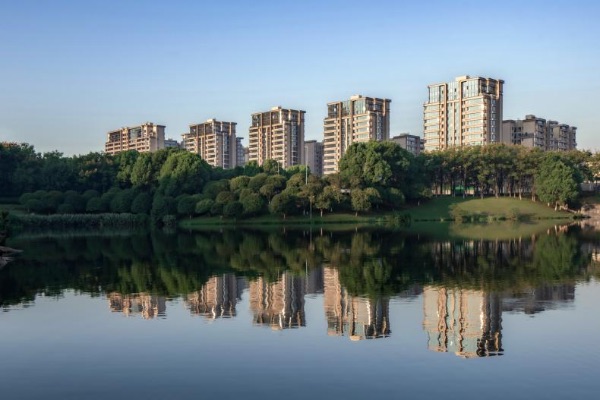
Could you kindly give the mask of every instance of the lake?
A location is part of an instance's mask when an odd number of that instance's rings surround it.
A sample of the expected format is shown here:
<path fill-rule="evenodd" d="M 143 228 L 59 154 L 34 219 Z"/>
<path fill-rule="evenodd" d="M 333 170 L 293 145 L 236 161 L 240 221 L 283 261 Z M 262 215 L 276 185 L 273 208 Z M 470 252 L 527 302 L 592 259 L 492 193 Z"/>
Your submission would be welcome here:
<path fill-rule="evenodd" d="M 30 234 L 11 238 L 6 244 L 25 251 L 0 270 L 0 387 L 3 399 L 228 398 L 300 399 L 309 398 L 428 398 L 497 399 L 598 398 L 600 357 L 600 233 L 587 226 L 555 226 L 533 233 L 531 227 L 522 227 L 523 236 L 481 239 L 380 229 L 305 230 L 211 230 L 206 232 L 135 234 Z"/>

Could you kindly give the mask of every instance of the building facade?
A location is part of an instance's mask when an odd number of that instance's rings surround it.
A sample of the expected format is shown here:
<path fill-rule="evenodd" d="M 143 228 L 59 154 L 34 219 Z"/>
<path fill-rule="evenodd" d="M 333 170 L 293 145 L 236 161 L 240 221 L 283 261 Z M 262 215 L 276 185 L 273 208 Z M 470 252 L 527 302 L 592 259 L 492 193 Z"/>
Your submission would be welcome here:
<path fill-rule="evenodd" d="M 305 157 L 304 164 L 309 168 L 311 173 L 317 176 L 323 176 L 323 142 L 319 142 L 315 140 L 311 140 L 309 141 L 305 141 L 304 152 Z"/>
<path fill-rule="evenodd" d="M 304 159 L 304 132 L 305 126 L 304 119 L 305 111 L 299 110 L 285 109 L 279 106 L 273 108 L 269 111 L 256 113 L 252 114 L 252 121 L 249 131 L 249 161 L 256 161 L 260 166 L 268 159 L 277 161 L 282 168 L 287 168 L 294 165 L 299 165 L 303 163 Z"/>
<path fill-rule="evenodd" d="M 245 155 L 246 148 L 243 146 L 241 137 L 237 137 L 236 140 L 236 153 L 237 151 L 236 158 L 237 156 L 236 166 L 243 166 L 246 164 Z"/>
<path fill-rule="evenodd" d="M 215 119 L 210 119 L 203 123 L 190 125 L 190 132 L 182 135 L 184 148 L 193 153 L 198 154 L 210 165 L 214 167 L 220 167 L 225 169 L 234 168 L 237 162 L 237 152 L 236 123 L 219 121 Z"/>
<path fill-rule="evenodd" d="M 389 140 L 397 144 L 409 152 L 416 156 L 420 155 L 423 145 L 423 141 L 420 137 L 415 135 L 411 135 L 407 133 L 404 133 L 393 137 Z"/>
<path fill-rule="evenodd" d="M 105 153 L 113 155 L 125 151 L 134 150 L 140 152 L 152 152 L 165 148 L 165 125 L 156 125 L 150 122 L 138 126 L 132 127 L 125 127 L 107 133 L 107 140 L 105 143 Z"/>
<path fill-rule="evenodd" d="M 327 116 L 324 120 L 323 161 L 323 174 L 327 175 L 338 172 L 338 162 L 353 143 L 373 141 L 384 141 L 389 139 L 390 113 L 390 104 L 391 100 L 387 99 L 366 97 L 355 95 L 348 100 L 328 103 Z"/>
<path fill-rule="evenodd" d="M 428 85 L 428 99 L 424 104 L 424 129 L 425 151 L 443 150 L 452 147 L 458 147 L 476 145 L 484 145 L 501 142 L 503 103 L 503 80 L 478 77 L 462 76 L 456 78 L 453 82 Z"/>
<path fill-rule="evenodd" d="M 577 145 L 576 140 L 576 134 L 577 128 L 575 127 L 531 115 L 526 115 L 524 120 L 504 120 L 502 126 L 502 142 L 509 144 L 520 145 L 531 148 L 538 148 L 545 151 L 564 151 L 575 150 Z"/>

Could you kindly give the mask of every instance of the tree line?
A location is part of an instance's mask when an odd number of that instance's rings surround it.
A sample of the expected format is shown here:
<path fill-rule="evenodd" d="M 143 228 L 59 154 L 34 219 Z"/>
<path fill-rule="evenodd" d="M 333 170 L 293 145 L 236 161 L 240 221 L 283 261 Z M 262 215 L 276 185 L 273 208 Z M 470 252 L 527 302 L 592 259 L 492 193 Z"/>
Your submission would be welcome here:
<path fill-rule="evenodd" d="M 339 162 L 339 173 L 320 178 L 301 165 L 283 169 L 272 159 L 259 166 L 254 162 L 228 170 L 212 167 L 197 155 L 180 149 L 164 149 L 152 153 L 124 152 L 114 155 L 95 153 L 68 157 L 59 152 L 39 153 L 30 144 L 0 143 L 0 199 L 18 199 L 29 212 L 39 214 L 126 213 L 148 215 L 156 224 L 169 224 L 180 218 L 199 216 L 220 216 L 226 218 L 247 218 L 270 213 L 283 216 L 307 214 L 313 210 L 321 214 L 329 212 L 347 212 L 364 213 L 375 209 L 383 211 L 400 210 L 408 203 L 417 203 L 436 195 L 469 196 L 527 196 L 555 207 L 567 207 L 576 201 L 580 193 L 580 182 L 592 179 L 597 173 L 599 155 L 584 151 L 544 152 L 518 146 L 494 145 L 457 148 L 414 156 L 396 144 L 389 142 L 370 142 L 353 144 Z"/>

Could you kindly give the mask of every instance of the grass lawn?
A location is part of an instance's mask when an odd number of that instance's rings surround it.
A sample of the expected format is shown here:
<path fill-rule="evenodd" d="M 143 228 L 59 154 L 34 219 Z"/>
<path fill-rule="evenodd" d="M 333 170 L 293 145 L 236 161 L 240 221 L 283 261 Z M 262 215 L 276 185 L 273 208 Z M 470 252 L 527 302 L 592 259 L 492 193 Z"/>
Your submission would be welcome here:
<path fill-rule="evenodd" d="M 265 215 L 253 218 L 236 220 L 217 217 L 201 217 L 182 220 L 180 226 L 187 229 L 198 227 L 213 225 L 229 225 L 246 226 L 269 225 L 321 225 L 325 224 L 329 225 L 338 224 L 371 224 L 376 222 L 378 215 L 362 215 L 356 216 L 353 214 L 340 213 L 332 214 L 324 214 L 322 218 L 318 212 L 312 215 L 312 219 L 307 216 L 288 216 L 285 220 L 281 216 L 269 215 Z"/>
<path fill-rule="evenodd" d="M 510 214 L 516 212 L 520 215 L 532 220 L 539 219 L 550 219 L 571 218 L 572 214 L 562 211 L 556 211 L 542 203 L 538 202 L 533 202 L 528 199 L 520 200 L 516 198 L 501 197 L 499 198 L 492 197 L 483 199 L 477 198 L 465 198 L 445 196 L 434 198 L 428 202 L 415 207 L 407 209 L 406 212 L 411 215 L 413 221 L 433 221 L 448 220 L 452 219 L 450 212 L 452 206 L 466 213 L 471 214 L 486 215 L 494 219 L 504 216 L 510 219 Z"/>
<path fill-rule="evenodd" d="M 529 221 L 547 219 L 569 219 L 573 216 L 567 212 L 554 210 L 541 203 L 535 203 L 527 199 L 520 200 L 512 198 L 455 198 L 446 196 L 435 198 L 421 205 L 408 208 L 401 213 L 410 214 L 413 222 L 426 221 L 451 221 L 450 209 L 453 205 L 467 213 L 488 216 L 491 221 L 503 217 L 510 220 L 510 215 L 516 213 Z M 265 215 L 254 218 L 237 220 L 214 217 L 199 217 L 181 221 L 180 226 L 186 229 L 190 229 L 211 226 L 233 225 L 239 226 L 284 225 L 288 226 L 297 225 L 333 225 L 354 224 L 360 226 L 386 225 L 386 217 L 392 216 L 392 213 L 375 213 L 355 215 L 351 213 L 324 214 L 322 218 L 318 213 L 314 213 L 312 219 L 307 216 L 290 216 L 284 219 L 280 216 Z M 448 231 L 450 227 L 443 227 L 442 231 Z M 433 231 L 439 231 L 441 227 L 436 227 Z"/>

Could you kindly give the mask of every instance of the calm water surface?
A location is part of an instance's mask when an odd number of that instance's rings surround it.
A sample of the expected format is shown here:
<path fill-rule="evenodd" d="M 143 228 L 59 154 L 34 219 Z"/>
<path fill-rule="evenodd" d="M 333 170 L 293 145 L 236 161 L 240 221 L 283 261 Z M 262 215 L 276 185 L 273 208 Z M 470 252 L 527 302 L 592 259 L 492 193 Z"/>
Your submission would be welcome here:
<path fill-rule="evenodd" d="M 191 234 L 174 234 L 46 237 L 42 235 L 13 238 L 8 244 L 25 252 L 0 270 L 0 388 L 3 399 L 210 398 L 407 398 L 486 398 L 497 399 L 598 398 L 600 357 L 600 279 L 600 233 L 573 226 L 505 240 L 442 239 L 389 231 L 322 232 L 318 231 L 220 231 Z"/>

